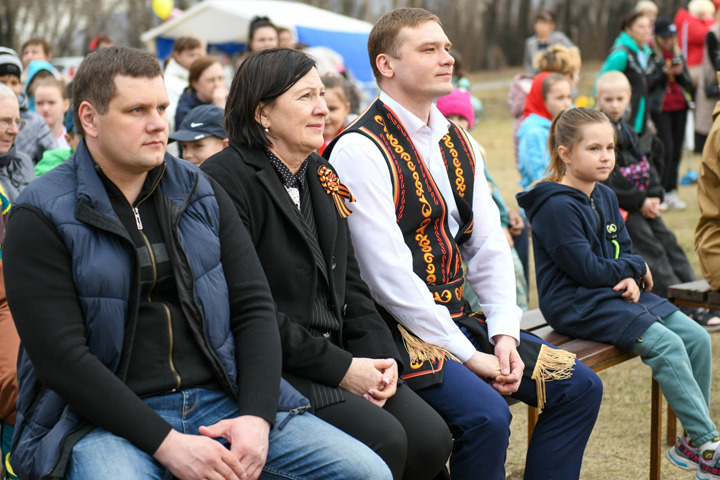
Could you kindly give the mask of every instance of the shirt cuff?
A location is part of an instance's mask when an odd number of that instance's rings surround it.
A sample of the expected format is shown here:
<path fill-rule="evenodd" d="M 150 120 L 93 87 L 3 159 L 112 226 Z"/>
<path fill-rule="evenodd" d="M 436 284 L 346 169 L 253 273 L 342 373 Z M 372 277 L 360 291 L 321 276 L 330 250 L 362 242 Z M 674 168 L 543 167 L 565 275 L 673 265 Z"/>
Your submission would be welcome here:
<path fill-rule="evenodd" d="M 518 318 L 517 320 L 514 316 L 504 315 L 496 315 L 486 320 L 488 328 L 488 334 L 490 343 L 494 345 L 495 344 L 493 337 L 500 335 L 507 335 L 516 339 L 516 347 L 520 342 L 520 323 Z"/>
<path fill-rule="evenodd" d="M 453 354 L 456 357 L 463 363 L 469 360 L 475 353 L 476 349 L 469 339 L 459 330 L 457 332 L 450 335 L 447 344 L 442 346 L 441 347 Z"/>

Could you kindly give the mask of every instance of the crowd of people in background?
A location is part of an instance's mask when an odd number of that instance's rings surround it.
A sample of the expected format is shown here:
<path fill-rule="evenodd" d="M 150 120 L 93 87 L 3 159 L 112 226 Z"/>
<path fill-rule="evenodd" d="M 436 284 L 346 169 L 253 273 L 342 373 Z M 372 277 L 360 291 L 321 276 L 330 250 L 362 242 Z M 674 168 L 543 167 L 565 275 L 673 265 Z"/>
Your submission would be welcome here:
<path fill-rule="evenodd" d="M 166 60 L 115 43 L 105 35 L 95 36 L 72 80 L 53 68 L 52 46 L 42 38 L 27 39 L 18 52 L 0 45 L 0 383 L 0 469 L 7 478 L 216 478 L 474 479 L 502 480 L 511 418 L 505 396 L 543 409 L 527 452 L 525 478 L 577 478 L 602 399 L 602 381 L 572 355 L 518 328 L 535 290 L 543 317 L 559 333 L 615 345 L 647 363 L 686 430 L 666 455 L 674 466 L 696 471 L 699 480 L 720 480 L 720 434 L 710 416 L 710 332 L 720 330 L 720 312 L 704 308 L 676 308 L 666 300 L 669 285 L 696 280 L 688 255 L 663 219 L 664 212 L 688 208 L 677 191 L 684 148 L 704 153 L 697 188 L 701 216 L 695 239 L 702 272 L 714 290 L 720 289 L 720 122 L 720 1 L 692 0 L 672 18 L 662 16 L 655 2 L 644 0 L 624 16 L 593 86 L 594 109 L 575 106 L 583 56 L 548 9 L 537 13 L 522 59 L 526 72 L 514 76 L 508 93 L 514 154 L 519 180 L 518 209 L 504 199 L 488 168 L 487 153 L 469 133 L 481 124 L 484 108 L 438 17 L 420 8 L 403 8 L 384 14 L 369 34 L 368 53 L 379 96 L 370 100 L 335 53 L 324 47 L 307 47 L 266 16 L 250 21 L 246 50 L 232 60 L 192 33 L 176 39 Z"/>

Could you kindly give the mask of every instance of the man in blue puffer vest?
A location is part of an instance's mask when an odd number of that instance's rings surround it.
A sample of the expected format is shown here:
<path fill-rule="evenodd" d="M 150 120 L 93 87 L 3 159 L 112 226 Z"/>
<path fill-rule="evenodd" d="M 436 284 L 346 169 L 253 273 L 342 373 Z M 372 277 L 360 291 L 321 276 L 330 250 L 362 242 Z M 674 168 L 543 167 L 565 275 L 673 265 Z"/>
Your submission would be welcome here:
<path fill-rule="evenodd" d="M 184 479 L 223 478 L 229 479 L 286 478 L 341 479 L 391 478 L 388 468 L 369 448 L 307 413 L 288 420 L 306 409 L 309 402 L 281 380 L 281 352 L 275 307 L 254 247 L 227 194 L 194 166 L 165 153 L 167 142 L 167 95 L 158 63 L 152 56 L 130 48 L 110 47 L 88 55 L 74 78 L 74 118 L 82 140 L 73 156 L 26 189 L 17 199 L 8 224 L 4 254 L 8 301 L 22 342 L 18 363 L 18 412 L 10 462 L 17 476 L 26 480 L 56 477 L 75 479 L 179 478 Z"/>

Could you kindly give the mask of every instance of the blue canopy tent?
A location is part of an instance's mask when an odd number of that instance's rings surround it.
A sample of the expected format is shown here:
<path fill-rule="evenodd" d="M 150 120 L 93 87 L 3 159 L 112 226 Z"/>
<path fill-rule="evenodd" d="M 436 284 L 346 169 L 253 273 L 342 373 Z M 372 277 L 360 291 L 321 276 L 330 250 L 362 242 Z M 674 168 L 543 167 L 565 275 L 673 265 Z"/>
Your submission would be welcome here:
<path fill-rule="evenodd" d="M 367 52 L 367 39 L 373 24 L 301 3 L 275 0 L 205 0 L 188 9 L 182 16 L 166 22 L 144 33 L 141 38 L 150 48 L 154 48 L 158 57 L 165 58 L 170 55 L 175 39 L 186 34 L 194 33 L 205 38 L 209 44 L 229 54 L 237 53 L 244 50 L 250 21 L 256 16 L 268 16 L 277 27 L 285 27 L 295 32 L 295 37 L 301 42 L 313 47 L 324 46 L 341 54 L 347 67 L 366 90 L 373 90 L 375 83 Z"/>

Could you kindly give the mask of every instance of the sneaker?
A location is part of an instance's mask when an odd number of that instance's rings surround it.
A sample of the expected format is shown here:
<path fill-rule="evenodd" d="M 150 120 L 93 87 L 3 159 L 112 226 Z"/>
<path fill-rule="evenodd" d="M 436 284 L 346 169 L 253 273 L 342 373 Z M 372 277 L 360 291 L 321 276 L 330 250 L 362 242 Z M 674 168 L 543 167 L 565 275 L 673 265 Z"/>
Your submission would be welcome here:
<path fill-rule="evenodd" d="M 674 446 L 667 451 L 666 455 L 669 461 L 674 465 L 680 468 L 688 470 L 697 470 L 700 461 L 698 449 L 690 439 L 683 436 L 678 437 Z"/>
<path fill-rule="evenodd" d="M 696 475 L 696 480 L 720 480 L 720 447 L 714 451 L 710 450 L 703 451 L 700 457 L 700 463 Z"/>
<path fill-rule="evenodd" d="M 680 198 L 676 190 L 671 191 L 666 193 L 663 204 L 667 207 L 667 210 L 683 210 L 687 208 L 687 204 Z"/>

